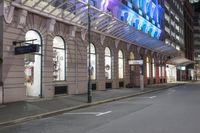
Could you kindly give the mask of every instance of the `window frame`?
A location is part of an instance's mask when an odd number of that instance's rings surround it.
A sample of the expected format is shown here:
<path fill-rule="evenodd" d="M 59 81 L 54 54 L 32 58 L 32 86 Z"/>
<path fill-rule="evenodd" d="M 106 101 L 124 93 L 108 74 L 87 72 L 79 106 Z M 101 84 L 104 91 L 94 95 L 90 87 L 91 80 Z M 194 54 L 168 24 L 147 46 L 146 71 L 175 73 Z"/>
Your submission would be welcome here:
<path fill-rule="evenodd" d="M 53 78 L 53 81 L 57 82 L 62 81 L 66 81 L 67 79 L 67 57 L 66 53 L 67 55 L 66 43 L 63 37 L 58 35 L 54 36 L 53 40 L 57 37 L 61 39 L 63 41 L 64 47 L 63 48 L 55 47 L 53 42 L 53 48 L 52 46 L 53 50 L 55 50 L 53 49 L 60 50 L 64 51 L 64 60 L 63 58 L 64 62 L 64 79 L 62 80 L 54 80 Z"/>

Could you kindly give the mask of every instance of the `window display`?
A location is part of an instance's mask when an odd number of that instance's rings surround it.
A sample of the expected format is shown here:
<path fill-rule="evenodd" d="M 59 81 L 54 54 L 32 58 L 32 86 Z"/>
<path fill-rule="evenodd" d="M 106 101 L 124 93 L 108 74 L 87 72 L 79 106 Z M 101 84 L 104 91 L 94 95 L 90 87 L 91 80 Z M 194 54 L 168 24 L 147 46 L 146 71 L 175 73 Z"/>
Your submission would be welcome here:
<path fill-rule="evenodd" d="M 162 77 L 165 77 L 165 66 L 163 64 L 162 69 Z"/>
<path fill-rule="evenodd" d="M 88 52 L 87 57 L 87 65 L 89 68 L 89 53 L 90 55 L 90 70 L 91 80 L 95 80 L 96 78 L 96 52 L 95 48 L 93 44 L 90 44 L 90 53 L 89 51 L 89 47 L 87 47 L 87 54 Z"/>
<path fill-rule="evenodd" d="M 150 69 L 149 71 L 150 67 L 149 58 L 147 56 L 146 61 L 146 67 L 147 71 L 146 69 L 147 74 L 147 78 L 151 77 L 150 76 Z"/>
<path fill-rule="evenodd" d="M 25 39 L 27 43 L 25 45 L 33 44 L 38 45 L 40 46 L 40 51 L 36 54 L 25 54 L 24 61 L 25 62 L 24 67 L 25 80 L 26 90 L 26 95 L 29 96 L 37 97 L 41 95 L 41 67 L 42 69 L 41 61 L 41 41 L 42 43 L 41 37 L 39 33 L 33 30 L 31 30 L 27 32 L 25 36 Z"/>
<path fill-rule="evenodd" d="M 111 56 L 111 52 L 109 48 L 107 46 L 105 49 L 105 75 L 106 79 L 111 79 L 111 75 L 112 69 L 111 71 L 112 67 L 111 65 L 112 63 Z"/>
<path fill-rule="evenodd" d="M 66 74 L 65 69 L 66 58 L 65 55 L 65 46 L 64 42 L 62 38 L 58 36 L 56 36 L 53 40 L 53 76 L 54 80 L 58 81 L 61 80 L 65 80 L 65 72 Z"/>
<path fill-rule="evenodd" d="M 152 66 L 153 78 L 155 78 L 155 62 L 153 57 L 152 62 Z"/>
<path fill-rule="evenodd" d="M 119 79 L 123 79 L 124 77 L 124 63 L 123 54 L 121 50 L 119 50 L 118 55 L 118 69 L 119 75 Z"/>

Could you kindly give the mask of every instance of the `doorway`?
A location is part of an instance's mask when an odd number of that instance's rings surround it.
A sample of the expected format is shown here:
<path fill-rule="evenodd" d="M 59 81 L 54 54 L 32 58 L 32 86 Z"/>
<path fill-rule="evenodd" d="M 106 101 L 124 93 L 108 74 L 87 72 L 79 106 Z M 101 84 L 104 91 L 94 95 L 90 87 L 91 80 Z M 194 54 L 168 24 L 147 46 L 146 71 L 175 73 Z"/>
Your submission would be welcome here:
<path fill-rule="evenodd" d="M 42 42 L 41 37 L 39 33 L 33 30 L 31 30 L 26 33 L 25 38 L 26 42 L 25 45 L 33 44 L 41 46 L 40 47 L 40 49 L 38 53 L 30 54 L 26 54 L 24 59 L 25 63 L 24 68 L 25 66 L 25 78 L 26 94 L 27 98 L 40 98 L 42 95 L 42 77 L 42 59 L 41 55 L 42 49 Z"/>
<path fill-rule="evenodd" d="M 135 76 L 135 72 L 134 69 L 135 71 L 135 66 L 134 65 L 130 65 L 130 82 L 132 85 L 133 87 L 134 85 Z"/>

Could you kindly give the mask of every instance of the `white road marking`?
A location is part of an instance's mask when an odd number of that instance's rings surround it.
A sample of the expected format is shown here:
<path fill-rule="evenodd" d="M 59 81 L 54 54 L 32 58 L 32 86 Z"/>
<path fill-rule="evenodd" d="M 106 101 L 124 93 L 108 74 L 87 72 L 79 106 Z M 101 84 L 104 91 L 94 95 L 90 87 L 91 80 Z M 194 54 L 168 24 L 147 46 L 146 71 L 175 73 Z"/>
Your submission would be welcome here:
<path fill-rule="evenodd" d="M 154 99 L 152 98 L 156 98 L 156 96 L 152 96 L 148 98 Z"/>
<path fill-rule="evenodd" d="M 65 115 L 93 115 L 100 116 L 111 113 L 113 111 L 108 111 L 106 112 L 82 112 L 68 113 L 62 113 Z"/>
<path fill-rule="evenodd" d="M 106 112 L 100 113 L 95 116 L 100 116 L 111 113 L 113 111 L 108 111 Z"/>
<path fill-rule="evenodd" d="M 102 112 L 78 112 L 76 113 L 64 113 L 64 115 L 76 115 L 74 114 L 79 115 L 96 115 Z"/>

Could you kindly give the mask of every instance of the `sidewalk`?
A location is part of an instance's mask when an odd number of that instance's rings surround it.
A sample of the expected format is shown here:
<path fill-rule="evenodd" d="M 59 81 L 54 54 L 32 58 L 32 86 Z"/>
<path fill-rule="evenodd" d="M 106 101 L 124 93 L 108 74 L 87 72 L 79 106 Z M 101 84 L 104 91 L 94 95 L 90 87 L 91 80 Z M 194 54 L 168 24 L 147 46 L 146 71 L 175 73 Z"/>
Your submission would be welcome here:
<path fill-rule="evenodd" d="M 42 118 L 60 114 L 64 112 L 86 107 L 90 106 L 104 103 L 122 99 L 139 95 L 151 92 L 169 88 L 180 85 L 185 84 L 185 83 L 180 82 L 178 83 L 174 83 L 151 85 L 147 86 L 144 91 L 142 91 L 138 88 L 127 88 L 113 89 L 102 91 L 93 91 L 92 95 L 93 97 L 93 102 L 89 104 L 87 102 L 87 94 L 75 95 L 71 95 L 56 97 L 52 99 L 46 100 L 48 99 L 30 100 L 29 100 L 22 102 L 11 103 L 3 105 L 0 105 L 0 127 L 5 126 L 12 125 L 17 123 L 24 122 L 30 120 Z"/>

